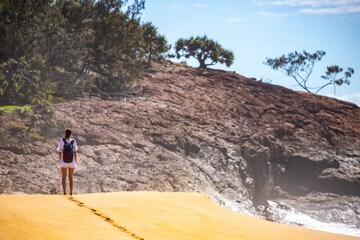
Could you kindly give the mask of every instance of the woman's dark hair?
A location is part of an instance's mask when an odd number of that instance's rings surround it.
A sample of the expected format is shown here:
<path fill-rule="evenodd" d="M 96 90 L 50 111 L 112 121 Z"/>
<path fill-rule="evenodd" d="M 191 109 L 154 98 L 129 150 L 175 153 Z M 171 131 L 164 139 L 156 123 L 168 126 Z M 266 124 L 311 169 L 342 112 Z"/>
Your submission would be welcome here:
<path fill-rule="evenodd" d="M 65 131 L 65 138 L 70 138 L 70 137 L 72 133 L 71 129 L 69 128 L 68 127 Z"/>

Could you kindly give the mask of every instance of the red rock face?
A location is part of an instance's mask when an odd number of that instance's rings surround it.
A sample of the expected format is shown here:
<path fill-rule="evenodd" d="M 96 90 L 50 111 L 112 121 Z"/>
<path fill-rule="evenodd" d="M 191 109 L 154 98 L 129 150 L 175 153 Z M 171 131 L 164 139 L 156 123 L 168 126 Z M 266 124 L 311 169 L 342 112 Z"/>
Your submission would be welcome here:
<path fill-rule="evenodd" d="M 155 65 L 146 75 L 146 79 L 139 84 L 143 92 L 138 97 L 116 100 L 103 100 L 97 97 L 80 97 L 76 100 L 54 105 L 57 119 L 71 121 L 74 137 L 78 142 L 80 163 L 75 175 L 75 193 L 139 190 L 170 191 L 196 191 L 204 193 L 223 205 L 249 212 L 253 211 L 252 205 L 261 205 L 271 198 L 306 195 L 312 191 L 360 196 L 360 108 L 350 103 L 326 97 L 300 92 L 246 78 L 235 73 L 216 70 L 201 70 L 177 64 Z M 17 144 L 5 144 L 1 146 L 0 191 L 6 193 L 18 192 L 35 193 L 60 193 L 60 175 L 56 167 L 57 161 L 56 144 L 63 135 L 59 136 L 38 147 L 31 143 Z M 3 131 L 9 119 L 16 122 L 15 115 L 0 116 Z"/>

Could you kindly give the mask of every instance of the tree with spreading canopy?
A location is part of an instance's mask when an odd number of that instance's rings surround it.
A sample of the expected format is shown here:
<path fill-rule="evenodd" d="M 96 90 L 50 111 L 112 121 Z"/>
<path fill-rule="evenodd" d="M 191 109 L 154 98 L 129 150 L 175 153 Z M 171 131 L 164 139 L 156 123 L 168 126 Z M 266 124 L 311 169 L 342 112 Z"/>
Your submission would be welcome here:
<path fill-rule="evenodd" d="M 223 49 L 221 45 L 213 40 L 208 38 L 206 35 L 202 37 L 199 36 L 195 37 L 191 37 L 188 39 L 181 38 L 176 42 L 175 47 L 176 54 L 177 58 L 185 57 L 186 59 L 192 57 L 196 58 L 200 64 L 199 68 L 206 68 L 217 63 L 226 64 L 227 68 L 233 63 L 234 57 L 233 53 L 229 50 Z"/>
<path fill-rule="evenodd" d="M 156 27 L 150 22 L 149 22 L 142 25 L 144 42 L 144 47 L 145 51 L 148 56 L 148 67 L 150 67 L 152 58 L 161 56 L 163 54 L 167 52 L 171 47 L 172 46 L 168 45 L 164 35 L 160 35 L 158 32 Z"/>
<path fill-rule="evenodd" d="M 328 81 L 320 87 L 312 87 L 308 86 L 309 77 L 312 74 L 315 63 L 321 60 L 323 56 L 325 56 L 326 52 L 322 50 L 319 50 L 312 54 L 305 51 L 305 50 L 301 53 L 296 51 L 287 55 L 288 56 L 282 55 L 281 57 L 272 59 L 268 58 L 263 64 L 270 66 L 273 70 L 280 70 L 288 76 L 292 77 L 296 82 L 299 86 L 308 92 L 312 92 L 316 94 L 325 87 L 330 85 L 334 85 L 334 95 L 336 86 L 340 86 L 344 84 L 344 83 L 348 85 L 351 83 L 349 79 L 354 73 L 354 68 L 349 68 L 345 71 L 343 76 L 339 77 L 338 75 L 344 70 L 340 67 L 338 65 L 328 66 L 325 75 L 321 76 L 324 80 Z"/>

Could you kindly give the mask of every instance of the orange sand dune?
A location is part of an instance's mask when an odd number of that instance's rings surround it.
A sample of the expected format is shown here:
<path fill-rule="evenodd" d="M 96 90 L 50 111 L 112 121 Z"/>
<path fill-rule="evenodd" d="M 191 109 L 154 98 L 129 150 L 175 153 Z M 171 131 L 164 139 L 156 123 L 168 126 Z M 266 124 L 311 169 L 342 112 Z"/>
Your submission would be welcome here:
<path fill-rule="evenodd" d="M 219 206 L 203 195 L 195 193 L 169 193 L 147 192 L 121 192 L 117 193 L 105 193 L 76 195 L 73 198 L 59 195 L 0 195 L 0 239 L 126 239 L 165 240 L 189 239 L 230 240 L 238 239 L 245 240 L 269 240 L 273 239 L 280 240 L 284 239 L 318 240 L 322 239 L 326 240 L 359 239 L 359 238 L 296 227 L 266 221 L 230 211 Z"/>

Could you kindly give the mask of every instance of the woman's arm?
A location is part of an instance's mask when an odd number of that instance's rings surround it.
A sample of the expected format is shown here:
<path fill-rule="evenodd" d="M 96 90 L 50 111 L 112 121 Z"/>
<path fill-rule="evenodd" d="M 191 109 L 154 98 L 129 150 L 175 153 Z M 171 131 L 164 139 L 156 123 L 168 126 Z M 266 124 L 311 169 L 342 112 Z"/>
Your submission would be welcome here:
<path fill-rule="evenodd" d="M 61 160 L 62 152 L 59 152 L 59 163 Z"/>
<path fill-rule="evenodd" d="M 74 156 L 76 164 L 78 163 L 77 160 L 77 153 L 78 152 L 74 151 Z"/>

